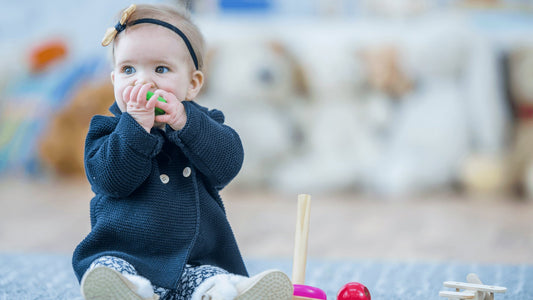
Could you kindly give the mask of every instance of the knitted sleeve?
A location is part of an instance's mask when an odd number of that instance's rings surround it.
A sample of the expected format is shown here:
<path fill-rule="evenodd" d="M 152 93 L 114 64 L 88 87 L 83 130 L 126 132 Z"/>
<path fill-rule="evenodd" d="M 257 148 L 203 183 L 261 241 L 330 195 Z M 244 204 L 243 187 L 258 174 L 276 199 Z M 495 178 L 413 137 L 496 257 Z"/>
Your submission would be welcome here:
<path fill-rule="evenodd" d="M 232 180 L 237 175 L 241 168 L 243 162 L 244 154 L 242 144 L 239 136 L 233 129 L 224 124 L 224 116 L 222 112 L 217 110 L 210 110 L 191 101 L 183 101 L 187 115 L 187 121 L 184 128 L 169 135 L 169 138 L 181 148 L 194 165 L 210 182 L 216 189 L 220 190 Z"/>
<path fill-rule="evenodd" d="M 94 192 L 106 194 L 115 197 L 123 197 L 130 194 L 141 185 L 151 172 L 151 159 L 160 152 L 162 141 L 155 136 L 147 133 L 129 114 L 125 113 L 118 117 L 94 116 L 91 122 L 85 145 L 85 162 L 86 174 Z"/>

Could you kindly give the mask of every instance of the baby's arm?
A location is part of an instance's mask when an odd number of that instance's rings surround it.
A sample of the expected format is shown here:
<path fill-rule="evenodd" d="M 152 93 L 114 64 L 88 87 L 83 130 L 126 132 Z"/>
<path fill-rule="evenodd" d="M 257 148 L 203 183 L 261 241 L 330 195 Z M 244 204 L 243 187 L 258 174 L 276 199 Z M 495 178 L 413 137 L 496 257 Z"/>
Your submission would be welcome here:
<path fill-rule="evenodd" d="M 87 177 L 95 192 L 102 193 L 116 197 L 123 197 L 129 195 L 143 183 L 151 171 L 151 159 L 160 151 L 163 141 L 155 136 L 148 133 L 126 112 L 119 118 L 96 116 L 92 119 L 85 146 L 85 164 Z"/>
<path fill-rule="evenodd" d="M 239 172 L 243 162 L 244 153 L 241 141 L 237 133 L 231 128 L 223 123 L 224 119 L 223 113 L 217 110 L 208 111 L 206 108 L 202 107 L 191 101 L 184 101 L 183 103 L 187 117 L 187 121 L 185 125 L 181 130 L 173 132 L 169 136 L 173 142 L 180 146 L 194 165 L 210 182 L 216 189 L 221 189 L 231 181 Z"/>

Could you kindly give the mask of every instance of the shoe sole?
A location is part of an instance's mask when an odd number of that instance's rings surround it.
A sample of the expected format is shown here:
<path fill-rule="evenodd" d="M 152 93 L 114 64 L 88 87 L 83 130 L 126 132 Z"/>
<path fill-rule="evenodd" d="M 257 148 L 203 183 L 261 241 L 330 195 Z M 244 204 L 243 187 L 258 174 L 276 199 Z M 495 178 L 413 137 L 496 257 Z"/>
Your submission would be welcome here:
<path fill-rule="evenodd" d="M 127 283 L 127 279 L 123 277 L 120 273 L 110 268 L 99 266 L 89 271 L 83 278 L 81 282 L 81 291 L 84 299 L 89 300 L 143 300 L 140 296 L 131 290 L 131 289 Z"/>
<path fill-rule="evenodd" d="M 293 286 L 286 274 L 280 271 L 267 271 L 262 274 L 260 274 L 256 282 L 252 283 L 250 287 L 242 292 L 235 300 L 288 300 L 292 299 L 293 293 Z"/>

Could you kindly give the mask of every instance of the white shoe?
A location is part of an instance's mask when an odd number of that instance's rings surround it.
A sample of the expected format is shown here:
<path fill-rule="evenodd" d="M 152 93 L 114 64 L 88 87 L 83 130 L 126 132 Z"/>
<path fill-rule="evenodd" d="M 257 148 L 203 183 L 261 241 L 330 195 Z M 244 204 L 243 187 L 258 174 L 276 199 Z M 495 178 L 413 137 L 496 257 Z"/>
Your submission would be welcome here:
<path fill-rule="evenodd" d="M 288 276 L 283 272 L 276 270 L 267 270 L 250 278 L 240 281 L 236 286 L 238 293 L 236 300 L 290 300 L 293 296 L 293 286 Z"/>
<path fill-rule="evenodd" d="M 217 275 L 208 279 L 197 288 L 192 296 L 192 300 L 284 300 L 288 300 L 292 299 L 293 291 L 293 286 L 287 275 L 280 271 L 274 270 L 268 270 L 250 278 L 242 276 L 230 274 L 225 274 Z"/>
<path fill-rule="evenodd" d="M 99 266 L 86 272 L 81 281 L 81 292 L 85 300 L 155 300 L 160 299 L 158 295 L 154 294 L 150 282 L 146 279 L 140 276 L 131 275 L 127 276 L 107 267 Z"/>

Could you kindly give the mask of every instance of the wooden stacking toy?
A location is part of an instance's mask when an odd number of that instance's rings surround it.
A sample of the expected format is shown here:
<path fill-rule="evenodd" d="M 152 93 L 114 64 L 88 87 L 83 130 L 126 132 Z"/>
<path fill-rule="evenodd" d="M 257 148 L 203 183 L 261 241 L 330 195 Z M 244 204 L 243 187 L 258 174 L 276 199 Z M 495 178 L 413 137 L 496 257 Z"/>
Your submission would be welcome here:
<path fill-rule="evenodd" d="M 310 195 L 300 194 L 298 197 L 298 206 L 295 239 L 295 244 L 293 262 L 293 267 L 292 280 L 294 287 L 293 300 L 327 300 L 327 297 L 324 291 L 318 288 L 306 285 L 305 284 L 305 276 L 309 227 L 310 211 L 310 202 L 311 198 Z"/>

